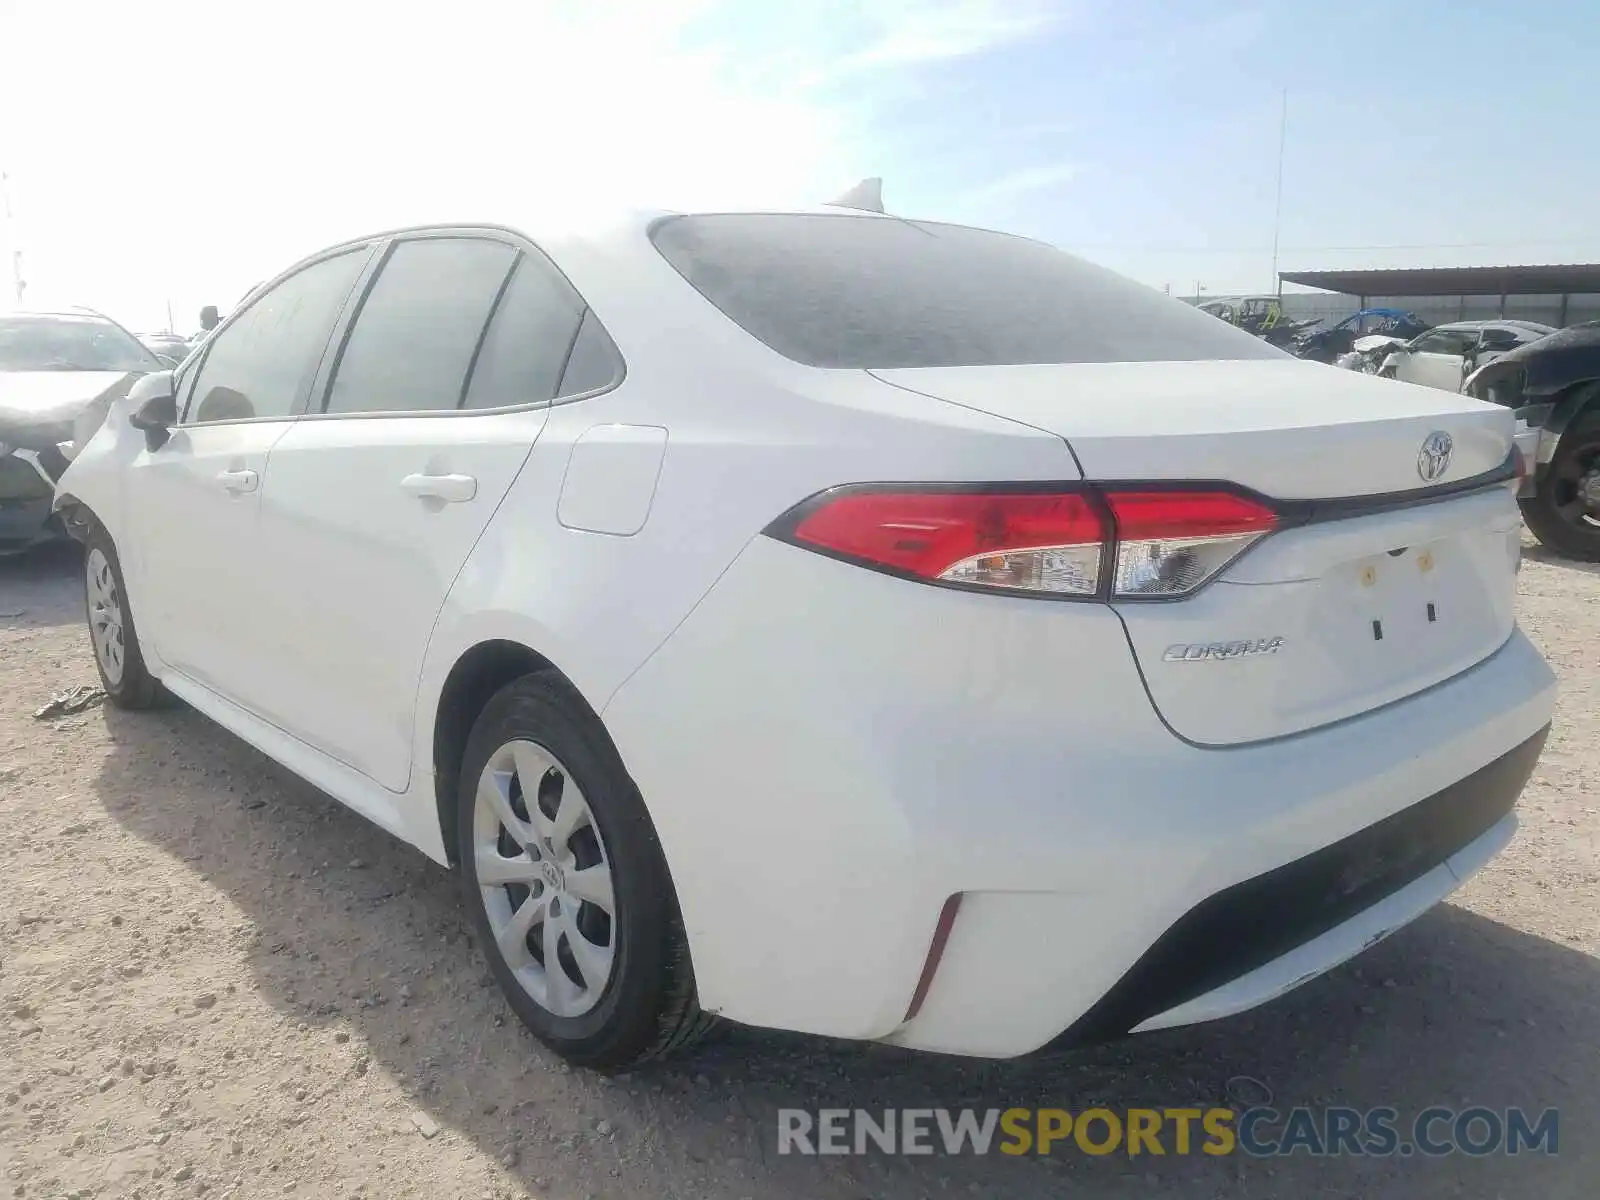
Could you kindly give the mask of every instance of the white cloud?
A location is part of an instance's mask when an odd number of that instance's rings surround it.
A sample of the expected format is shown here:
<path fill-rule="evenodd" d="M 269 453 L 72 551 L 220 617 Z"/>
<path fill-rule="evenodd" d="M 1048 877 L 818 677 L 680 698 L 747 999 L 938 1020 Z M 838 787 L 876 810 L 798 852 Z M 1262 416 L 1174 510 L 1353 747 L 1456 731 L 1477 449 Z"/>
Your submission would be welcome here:
<path fill-rule="evenodd" d="M 961 199 L 964 204 L 993 204 L 1007 202 L 1026 194 L 1053 189 L 1071 181 L 1077 175 L 1077 168 L 1071 164 L 1054 164 L 1028 167 L 1015 170 L 969 192 Z"/>
<path fill-rule="evenodd" d="M 906 64 L 962 58 L 1030 37 L 1061 21 L 1067 15 L 1063 3 L 1022 5 L 995 0 L 960 0 L 934 5 L 905 0 L 868 7 L 869 23 L 877 26 L 873 40 L 846 61 L 853 65 Z"/>

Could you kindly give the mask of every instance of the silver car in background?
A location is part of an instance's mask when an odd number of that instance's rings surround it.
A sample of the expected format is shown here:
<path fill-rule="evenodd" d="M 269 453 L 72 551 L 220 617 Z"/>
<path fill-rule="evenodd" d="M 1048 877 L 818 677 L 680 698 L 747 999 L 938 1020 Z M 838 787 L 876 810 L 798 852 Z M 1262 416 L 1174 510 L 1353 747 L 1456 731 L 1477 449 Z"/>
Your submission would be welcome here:
<path fill-rule="evenodd" d="M 0 314 L 0 555 L 15 554 L 65 533 L 50 512 L 56 483 L 75 452 L 98 429 L 112 403 L 124 396 L 137 378 L 168 365 L 115 321 L 87 309 L 58 312 L 16 312 Z"/>

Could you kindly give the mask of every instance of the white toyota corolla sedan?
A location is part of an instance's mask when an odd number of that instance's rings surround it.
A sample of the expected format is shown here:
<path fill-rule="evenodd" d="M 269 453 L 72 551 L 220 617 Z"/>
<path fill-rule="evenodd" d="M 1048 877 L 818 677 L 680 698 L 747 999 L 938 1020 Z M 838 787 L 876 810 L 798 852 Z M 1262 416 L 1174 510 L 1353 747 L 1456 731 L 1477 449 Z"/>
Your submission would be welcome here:
<path fill-rule="evenodd" d="M 529 1028 L 573 1062 L 617 1068 L 683 1045 L 717 1014 L 743 1023 L 994 1057 L 1216 1018 L 1261 1004 L 1345 960 L 1433 906 L 1505 846 L 1553 711 L 1553 675 L 1514 620 L 1520 530 L 1510 412 L 1463 396 L 1304 364 L 1207 315 L 1041 243 L 977 229 L 828 208 L 814 211 L 636 215 L 570 227 L 439 226 L 379 234 L 321 251 L 261 286 L 180 369 L 143 379 L 68 469 L 55 501 L 86 545 L 88 627 L 107 693 L 126 708 L 177 696 L 390 832 L 457 870 L 496 975 Z"/>

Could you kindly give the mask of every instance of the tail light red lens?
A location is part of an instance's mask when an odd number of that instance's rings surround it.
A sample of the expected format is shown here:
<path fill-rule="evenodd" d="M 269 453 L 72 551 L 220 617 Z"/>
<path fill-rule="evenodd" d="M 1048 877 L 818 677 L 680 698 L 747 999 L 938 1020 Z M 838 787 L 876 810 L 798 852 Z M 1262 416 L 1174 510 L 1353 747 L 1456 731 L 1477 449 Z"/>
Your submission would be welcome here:
<path fill-rule="evenodd" d="M 788 539 L 812 548 L 931 581 L 1086 596 L 1097 593 L 1106 525 L 1100 510 L 1084 493 L 1027 493 L 903 490 L 851 490 L 824 500 L 795 523 Z"/>
<path fill-rule="evenodd" d="M 845 560 L 932 583 L 1071 598 L 1171 599 L 1189 594 L 1207 582 L 1278 524 L 1273 510 L 1257 500 L 1226 490 L 1184 489 L 1149 490 L 1079 487 L 1041 492 L 1008 488 L 884 486 L 845 487 L 808 500 L 767 530 L 789 542 Z"/>

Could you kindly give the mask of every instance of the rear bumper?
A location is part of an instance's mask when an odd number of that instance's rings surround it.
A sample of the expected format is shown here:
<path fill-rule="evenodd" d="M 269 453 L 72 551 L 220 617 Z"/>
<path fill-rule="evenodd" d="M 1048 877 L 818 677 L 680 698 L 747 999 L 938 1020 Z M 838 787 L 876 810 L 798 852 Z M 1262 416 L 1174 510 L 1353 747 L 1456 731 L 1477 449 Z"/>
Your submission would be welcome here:
<path fill-rule="evenodd" d="M 1157 1028 L 1220 1016 L 1280 994 L 1290 986 L 1270 986 L 1287 978 L 1297 984 L 1330 968 L 1426 910 L 1464 880 L 1449 864 L 1482 841 L 1506 844 L 1516 824 L 1511 811 L 1534 768 L 1548 733 L 1548 726 L 1501 757 L 1420 802 L 1313 853 L 1213 894 L 1170 926 L 1111 989 L 1066 1032 L 1066 1041 L 1096 1041 L 1144 1028 Z M 1423 885 L 1398 908 L 1384 904 L 1415 883 Z M 1262 996 L 1246 979 L 1259 973 L 1270 994 Z M 1291 970 L 1263 970 L 1284 959 L 1294 959 Z M 1477 869 L 1488 858 L 1465 854 Z M 1345 926 L 1344 935 L 1314 944 Z"/>
<path fill-rule="evenodd" d="M 1522 746 L 1528 768 L 1554 707 L 1554 676 L 1520 632 L 1479 666 L 1405 701 L 1303 735 L 1215 750 L 1180 741 L 1156 718 L 1117 618 L 1107 607 L 974 595 L 903 582 L 758 538 L 660 650 L 618 692 L 602 714 L 649 807 L 677 887 L 703 1006 L 741 1022 L 999 1058 L 1029 1052 L 1070 1031 L 1080 1038 L 1197 1019 L 1196 1002 L 1220 1015 L 1284 990 L 1292 956 L 1299 982 L 1394 927 L 1394 904 L 1433 904 L 1454 882 L 1445 860 L 1500 826 L 1527 773 L 1499 767 L 1493 799 L 1464 805 L 1454 787 Z M 1247 898 L 1266 876 L 1267 904 L 1320 887 L 1331 897 L 1312 914 L 1275 916 L 1239 935 Z M 906 1020 L 947 900 L 963 897 L 921 1006 Z M 1197 910 L 1206 951 L 1185 959 L 1162 938 Z"/>
<path fill-rule="evenodd" d="M 1440 864 L 1348 920 L 1238 978 L 1142 1022 L 1133 1032 L 1143 1032 L 1223 1018 L 1268 1002 L 1357 955 L 1428 911 L 1484 866 L 1510 842 L 1518 825 L 1514 814 L 1510 814 Z"/>

